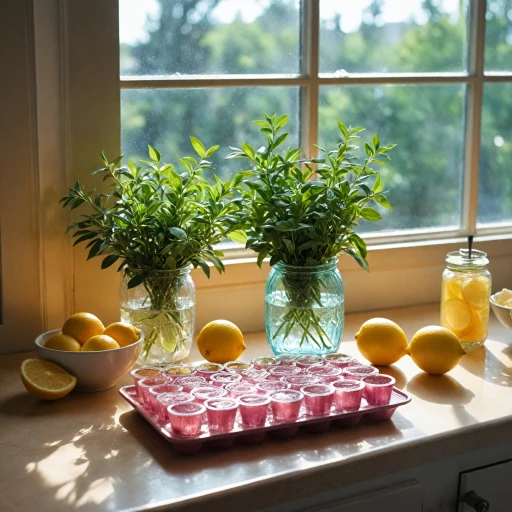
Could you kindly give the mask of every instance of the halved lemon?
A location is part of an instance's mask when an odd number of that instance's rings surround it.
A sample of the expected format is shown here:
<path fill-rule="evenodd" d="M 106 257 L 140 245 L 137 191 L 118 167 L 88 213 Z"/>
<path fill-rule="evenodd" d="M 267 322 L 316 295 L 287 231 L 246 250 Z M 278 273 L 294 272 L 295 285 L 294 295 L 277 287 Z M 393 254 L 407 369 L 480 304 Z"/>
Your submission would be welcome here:
<path fill-rule="evenodd" d="M 462 293 L 464 298 L 468 303 L 474 307 L 479 308 L 483 308 L 488 304 L 489 296 L 489 288 L 488 281 L 483 279 L 468 279 L 464 281 L 462 288 Z"/>
<path fill-rule="evenodd" d="M 76 377 L 72 376 L 59 366 L 51 362 L 34 359 L 26 359 L 21 366 L 21 379 L 26 389 L 33 395 L 43 400 L 56 400 L 65 396 L 73 390 L 77 382 Z"/>
<path fill-rule="evenodd" d="M 456 298 L 452 298 L 444 301 L 444 321 L 447 327 L 454 331 L 458 331 L 459 332 L 465 330 L 469 325 L 471 321 L 471 311 L 467 304 L 463 300 Z"/>

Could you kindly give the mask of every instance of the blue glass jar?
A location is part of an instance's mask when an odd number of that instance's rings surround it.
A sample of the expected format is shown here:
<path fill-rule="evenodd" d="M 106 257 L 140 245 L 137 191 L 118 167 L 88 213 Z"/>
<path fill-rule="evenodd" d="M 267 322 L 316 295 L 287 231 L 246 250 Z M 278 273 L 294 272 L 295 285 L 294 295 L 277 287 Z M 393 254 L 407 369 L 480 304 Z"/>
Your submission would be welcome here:
<path fill-rule="evenodd" d="M 297 354 L 324 354 L 337 351 L 341 341 L 344 323 L 344 291 L 342 278 L 337 268 L 337 259 L 333 259 L 324 264 L 313 266 L 291 266 L 281 262 L 273 266 L 267 279 L 265 301 L 265 323 L 267 339 L 274 354 L 292 353 Z"/>

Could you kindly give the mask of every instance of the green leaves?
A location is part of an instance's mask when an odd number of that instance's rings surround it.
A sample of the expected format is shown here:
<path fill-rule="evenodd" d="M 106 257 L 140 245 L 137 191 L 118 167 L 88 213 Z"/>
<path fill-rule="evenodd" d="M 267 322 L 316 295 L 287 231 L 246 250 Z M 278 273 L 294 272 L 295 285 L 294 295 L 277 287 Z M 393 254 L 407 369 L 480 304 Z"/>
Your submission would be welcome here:
<path fill-rule="evenodd" d="M 372 208 L 367 207 L 363 207 L 361 210 L 360 214 L 363 219 L 373 222 L 380 220 L 382 217 L 377 211 Z"/>
<path fill-rule="evenodd" d="M 204 146 L 199 140 L 194 137 L 191 136 L 190 139 L 193 147 L 196 152 L 200 157 L 202 160 L 206 155 L 206 150 Z"/>
<path fill-rule="evenodd" d="M 120 260 L 118 271 L 125 267 L 130 277 L 129 286 L 134 287 L 146 282 L 151 271 L 180 269 L 191 265 L 202 268 L 206 275 L 210 274 L 209 261 L 220 273 L 225 270 L 219 252 L 213 250 L 213 246 L 229 236 L 245 241 L 244 224 L 241 219 L 243 207 L 241 198 L 235 196 L 240 184 L 249 175 L 245 172 L 235 179 L 225 182 L 217 178 L 214 184 L 209 183 L 200 176 L 205 169 L 211 169 L 211 163 L 207 160 L 220 146 L 213 146 L 208 149 L 196 138 L 191 137 L 191 143 L 200 160 L 189 155 L 180 159 L 182 168 L 178 172 L 174 165 L 162 162 L 162 156 L 156 148 L 148 146 L 149 160 L 141 160 L 139 165 L 130 160 L 126 167 L 117 167 L 122 157 L 109 161 L 103 152 L 100 157 L 104 165 L 93 174 L 103 174 L 108 183 L 106 192 L 86 191 L 78 181 L 59 202 L 71 210 L 87 204 L 79 221 L 71 225 L 67 230 L 74 231 L 75 245 L 87 242 L 88 258 L 104 255 L 101 266 L 104 270 Z"/>
<path fill-rule="evenodd" d="M 154 161 L 155 163 L 159 163 L 161 158 L 161 156 L 158 150 L 149 145 L 148 148 L 149 155 L 150 159 Z"/>
<path fill-rule="evenodd" d="M 371 168 L 373 163 L 382 164 L 393 146 L 382 146 L 377 133 L 373 136 L 371 144 L 364 142 L 365 158 L 360 164 L 355 142 L 363 128 L 347 126 L 338 120 L 340 143 L 333 149 L 319 148 L 321 156 L 314 159 L 300 159 L 301 148 L 289 148 L 283 152 L 277 151 L 287 138 L 287 133 L 282 131 L 289 117 L 264 114 L 265 119 L 252 122 L 259 127 L 267 143 L 254 154 L 253 146 L 243 142 L 240 149 L 234 148 L 230 158 L 247 158 L 255 175 L 242 180 L 244 206 L 245 228 L 247 235 L 246 246 L 258 253 L 257 262 L 260 267 L 265 257 L 270 257 L 270 266 L 280 261 L 292 265 L 316 265 L 324 263 L 343 252 L 354 258 L 361 267 L 367 270 L 365 242 L 354 231 L 360 218 L 374 223 L 382 218 L 381 213 L 371 206 L 373 202 L 385 208 L 392 209 L 383 193 L 384 187 L 380 174 Z"/>

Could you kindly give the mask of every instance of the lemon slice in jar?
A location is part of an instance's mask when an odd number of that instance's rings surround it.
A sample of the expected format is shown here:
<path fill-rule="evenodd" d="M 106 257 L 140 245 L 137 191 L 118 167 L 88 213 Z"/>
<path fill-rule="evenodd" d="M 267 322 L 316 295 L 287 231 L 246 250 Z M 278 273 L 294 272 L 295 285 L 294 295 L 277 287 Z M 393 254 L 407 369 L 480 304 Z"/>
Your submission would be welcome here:
<path fill-rule="evenodd" d="M 486 306 L 488 302 L 489 293 L 487 280 L 479 279 L 468 279 L 463 282 L 462 288 L 462 293 L 465 300 L 472 306 L 476 308 L 482 308 Z"/>
<path fill-rule="evenodd" d="M 446 284 L 446 297 L 449 298 L 457 298 L 461 299 L 463 298 L 462 291 L 462 281 L 460 280 L 449 280 Z"/>
<path fill-rule="evenodd" d="M 452 330 L 458 332 L 465 330 L 469 325 L 471 321 L 471 311 L 467 304 L 463 300 L 456 298 L 450 298 L 444 304 L 444 319 L 448 327 Z"/>

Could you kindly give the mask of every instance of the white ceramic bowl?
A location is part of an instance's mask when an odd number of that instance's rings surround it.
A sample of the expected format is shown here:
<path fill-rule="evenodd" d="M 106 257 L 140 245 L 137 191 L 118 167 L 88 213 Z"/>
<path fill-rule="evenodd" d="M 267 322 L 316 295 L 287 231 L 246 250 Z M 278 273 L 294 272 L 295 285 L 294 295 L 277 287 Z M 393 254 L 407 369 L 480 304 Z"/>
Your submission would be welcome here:
<path fill-rule="evenodd" d="M 500 305 L 494 301 L 501 292 L 498 292 L 490 296 L 490 304 L 493 311 L 495 315 L 502 325 L 508 328 L 512 329 L 512 319 L 511 314 L 512 308 L 508 308 Z"/>
<path fill-rule="evenodd" d="M 141 351 L 144 338 L 143 331 L 139 331 L 139 340 L 131 345 L 112 350 L 79 352 L 63 351 L 46 348 L 44 345 L 48 339 L 62 331 L 58 329 L 44 333 L 37 337 L 35 341 L 37 353 L 40 359 L 56 363 L 77 378 L 76 390 L 89 392 L 106 390 L 114 386 L 116 382 L 133 367 Z"/>

